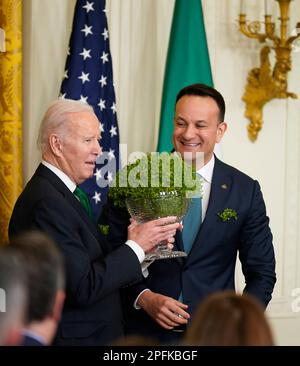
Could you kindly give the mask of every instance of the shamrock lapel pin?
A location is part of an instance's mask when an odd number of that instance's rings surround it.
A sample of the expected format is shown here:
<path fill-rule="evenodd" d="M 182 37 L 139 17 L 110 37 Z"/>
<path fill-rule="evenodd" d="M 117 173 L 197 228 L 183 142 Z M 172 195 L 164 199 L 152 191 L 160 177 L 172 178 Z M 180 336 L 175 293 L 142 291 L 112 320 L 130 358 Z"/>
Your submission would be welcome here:
<path fill-rule="evenodd" d="M 218 216 L 223 222 L 228 221 L 233 218 L 233 219 L 237 220 L 238 218 L 237 212 L 233 209 L 229 208 L 225 208 L 222 212 L 217 213 Z"/>
<path fill-rule="evenodd" d="M 99 225 L 100 232 L 104 235 L 107 236 L 109 233 L 109 225 Z"/>

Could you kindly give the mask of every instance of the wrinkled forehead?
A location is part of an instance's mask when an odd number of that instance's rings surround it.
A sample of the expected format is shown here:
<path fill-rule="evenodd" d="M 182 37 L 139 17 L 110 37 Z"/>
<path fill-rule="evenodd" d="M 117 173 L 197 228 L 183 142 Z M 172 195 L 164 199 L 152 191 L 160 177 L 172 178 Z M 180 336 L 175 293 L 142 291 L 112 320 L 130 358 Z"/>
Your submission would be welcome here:
<path fill-rule="evenodd" d="M 86 111 L 82 111 L 84 112 L 68 112 L 67 115 L 67 119 L 71 122 L 77 124 L 75 123 L 82 124 L 91 124 L 95 123 L 99 124 L 99 121 L 96 115 L 92 112 Z"/>
<path fill-rule="evenodd" d="M 71 132 L 85 130 L 89 131 L 94 130 L 95 134 L 99 131 L 100 125 L 99 121 L 96 115 L 92 112 L 68 112 L 66 116 L 66 127 L 70 133 Z"/>

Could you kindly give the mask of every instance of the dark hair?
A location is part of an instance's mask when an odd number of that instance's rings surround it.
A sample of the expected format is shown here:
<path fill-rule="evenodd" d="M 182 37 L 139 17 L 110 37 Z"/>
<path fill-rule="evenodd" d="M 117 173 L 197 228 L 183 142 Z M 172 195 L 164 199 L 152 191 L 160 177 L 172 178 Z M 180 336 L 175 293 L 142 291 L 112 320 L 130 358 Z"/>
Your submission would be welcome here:
<path fill-rule="evenodd" d="M 187 86 L 180 90 L 176 98 L 176 104 L 182 97 L 186 95 L 190 95 L 204 97 L 209 97 L 213 99 L 216 103 L 219 109 L 219 116 L 220 122 L 223 122 L 225 117 L 225 102 L 223 96 L 215 89 L 207 85 L 203 84 L 194 84 Z"/>
<path fill-rule="evenodd" d="M 52 311 L 57 291 L 64 288 L 64 273 L 62 256 L 54 242 L 44 233 L 36 231 L 28 231 L 15 236 L 11 241 L 7 249 L 13 252 L 17 257 L 21 259 L 25 268 L 29 298 L 29 304 L 27 318 L 28 323 L 35 321 L 40 321 L 45 319 Z"/>
<path fill-rule="evenodd" d="M 274 345 L 271 329 L 265 316 L 263 306 L 255 299 L 249 295 L 239 295 L 232 291 L 220 292 L 210 295 L 201 303 L 194 316 L 190 327 L 187 332 L 185 340 L 185 344 L 203 346 L 270 346 Z"/>

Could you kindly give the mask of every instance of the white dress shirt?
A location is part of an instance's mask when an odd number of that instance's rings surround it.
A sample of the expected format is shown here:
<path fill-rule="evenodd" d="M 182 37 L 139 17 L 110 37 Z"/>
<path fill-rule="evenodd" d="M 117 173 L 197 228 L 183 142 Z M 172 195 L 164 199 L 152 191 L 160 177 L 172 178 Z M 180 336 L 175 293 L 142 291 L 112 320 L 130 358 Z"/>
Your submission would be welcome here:
<path fill-rule="evenodd" d="M 206 213 L 209 201 L 209 199 L 211 188 L 212 179 L 214 166 L 215 164 L 215 159 L 214 155 L 213 155 L 209 162 L 196 172 L 200 175 L 202 179 L 203 187 L 202 192 L 203 190 L 202 203 L 202 223 L 204 219 L 206 214 Z"/>

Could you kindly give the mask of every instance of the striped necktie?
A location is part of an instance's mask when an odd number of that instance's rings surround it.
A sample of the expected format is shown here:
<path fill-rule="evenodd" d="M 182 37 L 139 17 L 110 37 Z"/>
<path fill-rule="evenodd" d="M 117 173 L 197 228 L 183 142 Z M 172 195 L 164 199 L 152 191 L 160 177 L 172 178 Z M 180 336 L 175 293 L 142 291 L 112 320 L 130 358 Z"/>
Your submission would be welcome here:
<path fill-rule="evenodd" d="M 75 188 L 74 194 L 78 199 L 85 210 L 90 218 L 91 219 L 93 220 L 93 216 L 91 207 L 89 199 L 87 195 L 83 190 L 78 187 Z"/>

